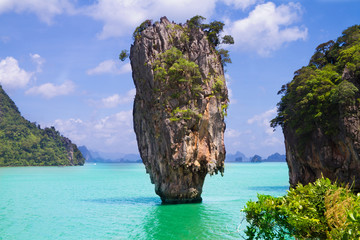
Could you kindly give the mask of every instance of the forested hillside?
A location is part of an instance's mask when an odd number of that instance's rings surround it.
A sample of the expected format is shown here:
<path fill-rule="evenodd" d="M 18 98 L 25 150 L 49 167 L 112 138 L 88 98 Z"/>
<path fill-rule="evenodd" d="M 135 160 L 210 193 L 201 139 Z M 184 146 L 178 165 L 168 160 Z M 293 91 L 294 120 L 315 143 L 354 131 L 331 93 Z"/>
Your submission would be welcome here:
<path fill-rule="evenodd" d="M 42 129 L 34 123 L 32 123 L 22 117 L 17 107 L 0 85 L 0 166 L 43 166 L 66 165 L 83 165 L 85 160 L 75 144 L 72 144 L 70 140 L 60 135 L 60 134 L 54 127 Z"/>

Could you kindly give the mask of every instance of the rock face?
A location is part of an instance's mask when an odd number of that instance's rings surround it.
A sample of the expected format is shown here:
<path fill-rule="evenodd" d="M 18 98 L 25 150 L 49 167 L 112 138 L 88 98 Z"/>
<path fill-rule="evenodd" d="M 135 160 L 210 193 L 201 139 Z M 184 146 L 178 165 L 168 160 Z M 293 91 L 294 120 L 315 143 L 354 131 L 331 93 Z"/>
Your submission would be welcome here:
<path fill-rule="evenodd" d="M 205 34 L 202 30 L 172 23 L 164 16 L 161 21 L 149 26 L 137 35 L 134 43 L 131 47 L 130 57 L 136 91 L 133 113 L 134 128 L 141 157 L 152 182 L 155 186 L 155 191 L 161 198 L 164 203 L 177 203 L 200 202 L 204 179 L 207 173 L 212 174 L 224 171 L 224 160 L 225 156 L 224 137 L 225 125 L 224 121 L 228 100 L 227 91 L 221 59 L 215 50 L 209 43 Z"/>
<path fill-rule="evenodd" d="M 303 149 L 299 149 L 298 145 L 301 145 L 296 137 L 295 130 L 286 124 L 283 129 L 285 140 L 286 154 L 286 158 L 289 168 L 289 175 L 290 183 L 293 187 L 298 183 L 306 184 L 314 181 L 322 176 L 326 177 L 332 180 L 347 184 L 352 185 L 355 192 L 360 192 L 360 110 L 359 105 L 352 105 L 345 108 L 339 107 L 338 134 L 331 136 L 326 135 L 321 127 L 312 132 L 310 138 Z M 352 83 L 360 90 L 360 78 L 347 74 L 348 70 L 346 68 L 341 78 Z M 355 99 L 360 98 L 360 94 L 356 93 Z"/>

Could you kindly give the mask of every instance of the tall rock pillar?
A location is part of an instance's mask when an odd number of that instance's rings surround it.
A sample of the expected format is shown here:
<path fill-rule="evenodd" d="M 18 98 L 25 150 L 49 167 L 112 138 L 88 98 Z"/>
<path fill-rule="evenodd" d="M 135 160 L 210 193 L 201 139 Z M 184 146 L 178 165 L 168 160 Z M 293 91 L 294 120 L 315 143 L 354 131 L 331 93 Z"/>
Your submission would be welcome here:
<path fill-rule="evenodd" d="M 212 174 L 224 171 L 224 161 L 225 155 L 224 136 L 225 126 L 224 119 L 228 102 L 228 97 L 223 67 L 220 56 L 215 49 L 209 42 L 205 33 L 200 28 L 190 28 L 186 25 L 170 23 L 167 18 L 163 17 L 160 22 L 138 29 L 134 43 L 131 47 L 130 56 L 133 78 L 136 88 L 133 112 L 134 129 L 137 137 L 138 147 L 144 164 L 152 182 L 155 186 L 155 191 L 161 198 L 164 203 L 178 203 L 201 202 L 201 196 L 204 180 L 207 173 Z"/>

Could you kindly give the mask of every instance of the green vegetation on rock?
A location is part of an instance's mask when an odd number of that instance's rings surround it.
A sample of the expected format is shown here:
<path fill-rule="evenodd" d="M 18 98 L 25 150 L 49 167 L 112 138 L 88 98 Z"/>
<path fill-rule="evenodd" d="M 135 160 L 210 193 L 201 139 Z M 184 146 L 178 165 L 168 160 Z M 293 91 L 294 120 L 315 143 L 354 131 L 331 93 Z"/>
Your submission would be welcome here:
<path fill-rule="evenodd" d="M 223 117 L 227 115 L 228 100 L 227 98 L 225 80 L 223 77 L 216 77 L 219 73 L 212 68 L 208 70 L 207 76 L 203 77 L 198 64 L 190 59 L 189 50 L 192 41 L 198 41 L 197 38 L 205 36 L 209 44 L 213 60 L 208 63 L 210 65 L 214 62 L 221 60 L 222 66 L 231 62 L 229 55 L 228 50 L 217 48 L 219 44 L 234 44 L 234 39 L 229 35 L 219 38 L 224 26 L 224 23 L 217 21 L 206 24 L 201 23 L 205 18 L 201 16 L 195 16 L 184 24 L 176 24 L 168 22 L 165 28 L 169 37 L 168 42 L 173 46 L 161 53 L 156 52 L 155 62 L 150 63 L 145 61 L 144 66 L 151 64 L 153 73 L 154 85 L 151 87 L 155 94 L 153 98 L 154 105 L 165 110 L 168 114 L 168 118 L 171 122 L 199 120 L 202 116 L 197 106 L 199 99 L 204 97 L 208 98 L 215 97 L 224 102 L 219 109 Z M 142 41 L 142 32 L 147 28 L 151 27 L 156 28 L 159 24 L 152 24 L 152 20 L 146 20 L 135 30 L 133 36 L 135 41 Z M 124 50 L 119 55 L 120 60 L 126 59 L 128 51 Z M 159 48 L 158 43 L 153 43 L 153 47 L 157 52 Z M 212 85 L 208 86 L 210 79 L 216 80 Z M 209 96 L 209 87 L 212 93 Z"/>
<path fill-rule="evenodd" d="M 229 35 L 225 35 L 220 40 L 220 34 L 223 30 L 223 28 L 225 24 L 219 21 L 214 21 L 208 24 L 203 24 L 202 22 L 207 19 L 201 16 L 197 15 L 196 15 L 187 22 L 188 25 L 190 29 L 195 28 L 199 28 L 203 30 L 207 35 L 208 40 L 210 44 L 216 48 L 220 44 L 233 44 L 235 43 L 233 37 Z M 232 63 L 228 50 L 221 48 L 220 49 L 216 49 L 216 50 L 220 57 L 223 65 L 224 66 L 228 63 Z"/>
<path fill-rule="evenodd" d="M 147 28 L 147 27 L 151 26 L 152 22 L 153 21 L 149 19 L 147 20 L 146 20 L 140 24 L 141 25 L 137 27 L 133 33 L 133 38 L 134 40 L 140 38 L 141 36 L 141 32 Z"/>
<path fill-rule="evenodd" d="M 343 32 L 342 36 L 338 38 L 336 42 L 330 41 L 319 45 L 311 59 L 309 65 L 296 71 L 293 80 L 282 87 L 278 94 L 283 94 L 283 96 L 278 104 L 278 115 L 271 122 L 272 127 L 289 125 L 295 131 L 300 143 L 305 143 L 315 129 L 321 128 L 325 134 L 331 136 L 338 133 L 338 122 L 341 114 L 346 114 L 346 109 L 356 103 L 356 95 L 359 91 L 358 87 L 358 83 L 347 81 L 350 79 L 358 79 L 360 75 L 360 25 L 356 25 L 349 28 Z M 349 78 L 343 77 L 345 75 L 350 76 Z"/>
<path fill-rule="evenodd" d="M 224 67 L 227 63 L 232 63 L 230 58 L 229 51 L 223 48 L 217 49 L 218 45 L 223 44 L 227 44 L 232 45 L 235 41 L 231 35 L 224 35 L 221 39 L 219 34 L 223 31 L 224 23 L 219 21 L 214 21 L 207 24 L 201 23 L 207 18 L 197 15 L 187 21 L 187 25 L 183 26 L 175 24 L 169 24 L 166 29 L 177 30 L 182 30 L 181 39 L 182 42 L 186 42 L 190 41 L 192 29 L 200 29 L 205 32 L 209 42 L 216 50 L 221 59 L 222 63 Z M 135 40 L 141 38 L 141 32 L 152 25 L 152 20 L 148 19 L 141 23 L 135 30 L 133 34 L 133 39 Z M 124 61 L 128 56 L 127 50 L 122 50 L 119 56 L 120 61 Z M 175 35 L 175 32 L 171 33 Z"/>
<path fill-rule="evenodd" d="M 154 64 L 154 77 L 156 81 L 161 81 L 171 83 L 187 82 L 187 83 L 191 84 L 195 82 L 201 78 L 200 74 L 199 67 L 195 62 L 190 61 L 184 56 L 180 50 L 175 47 L 171 48 L 158 56 L 158 60 Z"/>
<path fill-rule="evenodd" d="M 267 195 L 258 195 L 258 200 L 247 202 L 246 207 L 242 210 L 246 215 L 246 219 L 249 224 L 246 229 L 245 233 L 248 239 L 288 239 L 291 237 L 298 239 L 360 239 L 360 195 L 356 195 L 347 187 L 337 185 L 335 182 L 333 185 L 329 179 L 322 178 L 305 186 L 300 184 L 295 188 L 290 189 L 286 195 L 282 197 L 275 197 Z"/>
<path fill-rule="evenodd" d="M 68 139 L 60 135 L 58 131 L 56 131 L 54 127 L 42 129 L 34 123 L 29 122 L 21 116 L 19 111 L 15 104 L 0 86 L 0 166 L 39 166 L 72 165 L 84 165 L 84 159 L 82 155 L 75 145 Z"/>
<path fill-rule="evenodd" d="M 178 99 L 180 104 L 181 100 L 185 101 L 187 92 L 191 94 L 190 99 L 195 99 L 203 90 L 201 86 L 201 76 L 198 65 L 194 62 L 188 60 L 178 48 L 172 46 L 172 48 L 159 55 L 153 65 L 154 74 L 154 78 L 156 86 L 153 90 L 168 93 L 175 91 L 175 92 L 167 96 L 165 101 L 167 102 L 172 99 Z M 202 116 L 190 107 L 181 109 L 178 107 L 172 110 L 171 113 L 170 121 L 189 120 L 195 117 L 200 119 Z"/>

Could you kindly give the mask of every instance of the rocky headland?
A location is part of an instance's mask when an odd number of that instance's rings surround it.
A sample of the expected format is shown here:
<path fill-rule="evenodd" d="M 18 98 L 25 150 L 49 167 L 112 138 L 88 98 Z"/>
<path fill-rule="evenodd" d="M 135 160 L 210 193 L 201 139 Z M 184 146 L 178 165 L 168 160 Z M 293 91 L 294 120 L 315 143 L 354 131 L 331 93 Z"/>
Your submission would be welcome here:
<path fill-rule="evenodd" d="M 360 26 L 356 25 L 347 29 L 336 41 L 329 41 L 318 46 L 308 65 L 295 72 L 295 78 L 281 89 L 280 93 L 284 94 L 279 104 L 278 115 L 272 122 L 272 126 L 280 125 L 284 132 L 286 151 L 286 158 L 289 168 L 290 185 L 294 186 L 298 183 L 306 184 L 314 181 L 322 176 L 338 182 L 351 185 L 355 192 L 360 192 L 360 91 Z"/>
<path fill-rule="evenodd" d="M 53 127 L 41 129 L 40 126 L 30 122 L 21 116 L 20 112 L 15 104 L 0 86 L 0 166 L 62 166 L 83 165 L 85 160 L 81 153 L 78 149 L 76 145 L 71 142 L 68 138 L 61 136 L 59 132 Z"/>
<path fill-rule="evenodd" d="M 208 39 L 208 34 L 199 27 L 172 23 L 164 16 L 160 21 L 153 24 L 149 21 L 144 22 L 134 33 L 134 43 L 131 47 L 130 56 L 133 78 L 136 88 L 133 112 L 134 129 L 136 134 L 140 155 L 152 182 L 155 186 L 155 191 L 161 198 L 164 203 L 181 203 L 200 202 L 205 176 L 224 172 L 224 161 L 225 155 L 224 136 L 225 126 L 224 119 L 228 102 L 228 96 L 224 73 L 222 58 L 219 53 Z"/>

